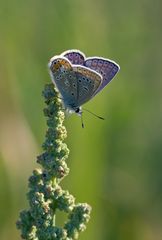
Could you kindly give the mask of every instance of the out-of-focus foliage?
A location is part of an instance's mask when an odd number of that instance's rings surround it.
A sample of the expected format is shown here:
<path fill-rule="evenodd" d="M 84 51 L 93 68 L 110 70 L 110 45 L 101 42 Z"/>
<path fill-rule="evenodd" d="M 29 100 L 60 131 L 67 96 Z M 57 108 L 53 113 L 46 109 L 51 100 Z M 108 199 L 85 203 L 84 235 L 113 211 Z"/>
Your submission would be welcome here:
<path fill-rule="evenodd" d="M 68 178 L 64 180 L 64 187 L 74 194 L 79 202 L 88 202 L 93 209 L 87 230 L 81 235 L 80 239 L 125 240 L 162 240 L 162 234 L 162 139 L 162 95 L 161 66 L 162 59 L 161 48 L 162 37 L 161 22 L 161 16 L 162 2 L 149 0 L 123 1 L 70 0 L 60 1 L 51 0 L 45 1 L 22 1 L 0 0 L 0 240 L 10 239 L 15 240 L 20 238 L 19 233 L 16 229 L 15 224 L 20 210 L 26 207 L 27 180 L 32 170 L 36 165 L 36 157 L 40 152 L 40 146 L 44 139 L 45 129 L 45 122 L 42 111 L 44 105 L 41 94 L 44 84 L 51 81 L 47 69 L 47 63 L 50 57 L 72 48 L 79 49 L 89 56 L 97 55 L 112 59 L 119 63 L 121 70 L 113 82 L 90 102 L 86 104 L 87 108 L 96 113 L 104 116 L 106 120 L 103 122 L 84 112 L 85 130 L 81 128 L 80 119 L 75 115 L 66 118 L 66 124 L 68 132 L 68 146 L 71 150 L 68 164 L 71 170 Z M 61 225 L 63 217 L 60 213 L 60 219 L 55 220 Z"/>

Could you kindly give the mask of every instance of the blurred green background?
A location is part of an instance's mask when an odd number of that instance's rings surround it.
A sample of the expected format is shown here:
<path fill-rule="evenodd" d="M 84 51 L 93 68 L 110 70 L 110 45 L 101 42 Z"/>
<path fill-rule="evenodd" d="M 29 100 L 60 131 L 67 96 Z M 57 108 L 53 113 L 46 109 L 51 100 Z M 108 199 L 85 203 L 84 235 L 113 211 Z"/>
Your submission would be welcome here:
<path fill-rule="evenodd" d="M 69 176 L 63 180 L 62 186 L 76 196 L 76 202 L 88 202 L 93 208 L 90 221 L 85 232 L 80 235 L 81 240 L 95 239 L 110 240 L 162 240 L 162 89 L 161 72 L 162 56 L 161 51 L 162 35 L 161 18 L 162 1 L 141 0 L 133 1 L 125 0 L 121 1 L 105 0 L 66 0 L 62 1 L 50 0 L 45 1 L 37 0 L 20 1 L 0 0 L 0 236 L 1 240 L 20 239 L 20 235 L 15 226 L 20 210 L 28 207 L 26 197 L 28 177 L 36 166 L 36 155 L 40 154 L 46 128 L 42 110 L 44 105 L 41 93 L 45 83 L 51 82 L 48 72 L 47 65 L 49 58 L 68 49 L 79 49 L 89 56 L 97 55 L 112 59 L 121 65 L 120 72 L 107 88 L 106 88 L 85 106 L 90 110 L 105 117 L 106 121 L 101 121 L 85 112 L 84 115 L 85 129 L 81 129 L 81 123 L 78 116 L 72 115 L 65 120 L 68 132 L 67 144 L 70 149 L 68 164 L 71 170 Z"/>

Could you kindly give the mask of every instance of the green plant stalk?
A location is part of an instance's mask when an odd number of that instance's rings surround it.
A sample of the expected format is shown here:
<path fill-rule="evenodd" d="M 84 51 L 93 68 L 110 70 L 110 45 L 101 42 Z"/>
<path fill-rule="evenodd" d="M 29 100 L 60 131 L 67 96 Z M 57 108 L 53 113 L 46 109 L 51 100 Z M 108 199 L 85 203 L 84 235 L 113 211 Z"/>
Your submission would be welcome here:
<path fill-rule="evenodd" d="M 87 203 L 79 204 L 75 204 L 75 199 L 67 190 L 63 190 L 59 184 L 64 177 L 68 175 L 69 171 L 66 162 L 69 154 L 69 150 L 64 142 L 67 135 L 66 129 L 63 125 L 64 117 L 64 113 L 62 110 L 62 105 L 58 93 L 53 84 L 46 84 L 43 93 L 45 100 L 46 106 L 44 110 L 44 114 L 47 119 L 47 124 L 48 128 L 45 136 L 45 140 L 42 146 L 43 150 L 43 153 L 37 157 L 37 161 L 41 166 L 41 168 L 35 169 L 32 175 L 29 179 L 29 191 L 27 195 L 29 203 L 29 209 L 21 211 L 17 224 L 17 228 L 20 229 L 22 238 L 28 240 L 69 240 L 78 239 L 79 233 L 85 230 L 86 224 L 89 220 L 90 216 L 91 208 Z M 62 228 L 56 226 L 56 215 L 57 211 L 64 211 L 67 215 L 67 219 Z"/>

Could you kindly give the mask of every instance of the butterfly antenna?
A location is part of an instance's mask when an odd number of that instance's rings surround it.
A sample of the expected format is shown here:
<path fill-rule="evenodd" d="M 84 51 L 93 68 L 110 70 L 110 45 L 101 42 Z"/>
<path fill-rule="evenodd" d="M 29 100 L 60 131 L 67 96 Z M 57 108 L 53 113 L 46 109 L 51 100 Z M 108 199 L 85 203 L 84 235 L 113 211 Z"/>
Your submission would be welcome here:
<path fill-rule="evenodd" d="M 82 107 L 83 110 L 88 112 L 98 118 L 102 120 L 105 120 L 103 117 L 99 116 L 92 112 L 87 109 L 83 108 Z"/>

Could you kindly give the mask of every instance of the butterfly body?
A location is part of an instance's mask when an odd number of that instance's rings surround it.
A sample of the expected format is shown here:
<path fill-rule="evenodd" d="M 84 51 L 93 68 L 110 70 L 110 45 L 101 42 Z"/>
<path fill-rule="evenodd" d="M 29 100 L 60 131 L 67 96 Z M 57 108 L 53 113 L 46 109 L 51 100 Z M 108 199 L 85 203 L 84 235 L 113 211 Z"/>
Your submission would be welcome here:
<path fill-rule="evenodd" d="M 112 79 L 120 69 L 118 65 L 114 62 L 108 59 L 101 58 L 97 57 L 86 58 L 84 54 L 80 51 L 76 50 L 70 50 L 62 53 L 61 55 L 51 58 L 49 64 L 48 64 L 53 83 L 54 83 L 58 90 L 61 95 L 65 108 L 69 111 L 75 112 L 81 115 L 82 111 L 81 110 L 81 106 L 92 98 L 104 88 Z"/>

